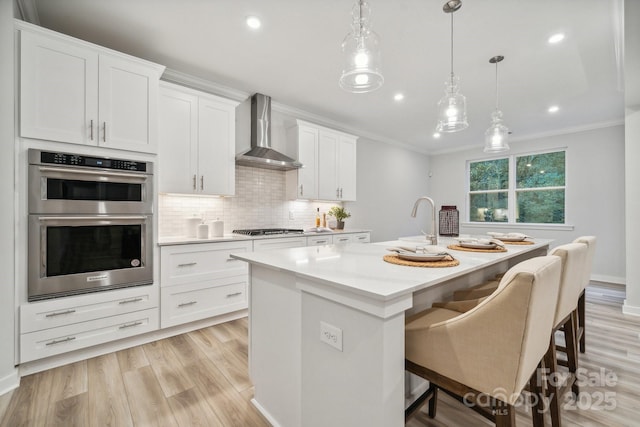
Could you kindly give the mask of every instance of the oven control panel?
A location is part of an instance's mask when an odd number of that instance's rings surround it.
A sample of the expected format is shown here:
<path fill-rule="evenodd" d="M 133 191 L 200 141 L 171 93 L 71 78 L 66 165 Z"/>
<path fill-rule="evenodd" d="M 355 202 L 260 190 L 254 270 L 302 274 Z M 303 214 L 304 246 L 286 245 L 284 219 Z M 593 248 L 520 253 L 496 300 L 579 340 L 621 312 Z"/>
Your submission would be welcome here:
<path fill-rule="evenodd" d="M 42 164 L 50 164 L 76 166 L 96 168 L 134 171 L 143 172 L 147 172 L 147 163 L 129 160 L 87 156 L 56 152 L 41 151 L 39 161 Z"/>

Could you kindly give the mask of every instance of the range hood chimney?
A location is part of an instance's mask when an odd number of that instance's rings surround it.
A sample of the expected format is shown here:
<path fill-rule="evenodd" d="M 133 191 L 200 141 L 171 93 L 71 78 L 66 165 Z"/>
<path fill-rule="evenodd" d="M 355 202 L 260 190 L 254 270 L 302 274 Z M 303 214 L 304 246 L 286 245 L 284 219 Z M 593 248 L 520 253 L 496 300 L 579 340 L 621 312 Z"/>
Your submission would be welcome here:
<path fill-rule="evenodd" d="M 301 163 L 271 148 L 271 97 L 257 93 L 251 96 L 251 118 L 250 122 L 251 136 L 251 148 L 247 151 L 236 156 L 236 164 L 238 165 L 278 170 L 292 170 L 302 167 Z"/>

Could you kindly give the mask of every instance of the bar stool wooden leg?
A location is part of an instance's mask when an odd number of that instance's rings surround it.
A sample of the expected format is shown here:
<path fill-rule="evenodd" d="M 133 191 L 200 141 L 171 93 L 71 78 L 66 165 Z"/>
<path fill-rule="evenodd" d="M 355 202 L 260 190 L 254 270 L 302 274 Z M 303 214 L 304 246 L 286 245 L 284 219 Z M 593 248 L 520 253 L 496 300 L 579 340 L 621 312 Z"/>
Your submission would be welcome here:
<path fill-rule="evenodd" d="M 495 421 L 496 427 L 515 427 L 515 411 L 513 406 L 499 400 L 497 400 L 496 408 Z"/>
<path fill-rule="evenodd" d="M 537 369 L 531 377 L 529 383 L 529 390 L 531 397 L 531 406 L 533 427 L 544 427 L 544 416 L 543 393 L 541 385 L 538 380 L 541 378 L 538 373 L 544 364 L 540 363 Z"/>
<path fill-rule="evenodd" d="M 576 339 L 576 332 L 574 328 L 577 323 L 576 319 L 575 312 L 572 312 L 569 319 L 565 324 L 563 328 L 564 333 L 567 358 L 567 365 L 570 374 L 568 380 L 570 381 L 572 392 L 576 399 L 579 395 L 579 387 L 576 381 L 577 368 L 578 364 L 578 352 Z"/>
<path fill-rule="evenodd" d="M 549 399 L 549 404 L 552 423 L 553 427 L 561 427 L 560 410 L 560 399 L 558 386 L 557 382 L 558 380 L 556 372 L 557 372 L 556 352 L 555 339 L 553 333 L 551 336 L 549 348 L 544 357 L 544 365 L 548 368 L 549 372 L 547 383 L 547 395 Z"/>
<path fill-rule="evenodd" d="M 578 302 L 578 321 L 579 325 L 577 331 L 579 335 L 579 347 L 581 353 L 585 353 L 586 347 L 586 342 L 585 333 L 586 329 L 585 320 L 585 291 L 583 291 L 580 296 Z"/>

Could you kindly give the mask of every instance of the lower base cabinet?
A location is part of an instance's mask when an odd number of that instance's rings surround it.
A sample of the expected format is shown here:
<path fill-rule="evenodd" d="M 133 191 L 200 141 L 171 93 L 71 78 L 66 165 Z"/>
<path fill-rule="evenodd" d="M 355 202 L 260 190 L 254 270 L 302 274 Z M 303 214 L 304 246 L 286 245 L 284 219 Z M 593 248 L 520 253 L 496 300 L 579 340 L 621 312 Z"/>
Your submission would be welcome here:
<path fill-rule="evenodd" d="M 247 291 L 247 275 L 245 275 L 183 285 L 162 288 L 161 293 L 162 308 L 161 313 L 161 327 L 164 328 L 244 309 L 248 308 Z"/>

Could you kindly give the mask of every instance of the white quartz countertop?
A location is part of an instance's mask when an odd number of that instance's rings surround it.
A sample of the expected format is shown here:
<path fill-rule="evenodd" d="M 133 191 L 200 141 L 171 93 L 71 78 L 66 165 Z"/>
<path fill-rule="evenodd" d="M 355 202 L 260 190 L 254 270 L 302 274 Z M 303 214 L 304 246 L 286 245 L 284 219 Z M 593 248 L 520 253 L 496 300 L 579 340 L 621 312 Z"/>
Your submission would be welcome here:
<path fill-rule="evenodd" d="M 255 264 L 290 272 L 300 277 L 310 278 L 341 289 L 383 301 L 389 300 L 484 268 L 509 259 L 523 253 L 549 245 L 553 241 L 548 239 L 536 239 L 534 245 L 506 245 L 507 252 L 494 253 L 472 252 L 448 250 L 461 264 L 455 267 L 433 268 L 403 266 L 384 262 L 383 256 L 391 253 L 385 248 L 397 246 L 417 245 L 414 243 L 399 240 L 370 244 L 353 244 L 279 249 L 247 253 L 231 254 L 232 257 Z M 440 238 L 439 245 L 445 247 L 449 244 L 458 242 L 452 239 Z"/>
<path fill-rule="evenodd" d="M 313 236 L 326 235 L 352 234 L 364 232 L 369 232 L 372 230 L 360 229 L 349 229 L 345 230 L 335 230 L 328 232 L 308 232 L 300 233 L 280 234 L 264 235 L 256 236 L 237 234 L 226 234 L 221 237 L 213 237 L 202 239 L 191 237 L 182 236 L 160 237 L 158 240 L 158 246 L 187 244 L 202 243 L 210 243 L 236 241 L 256 240 L 282 238 L 289 238 Z"/>

